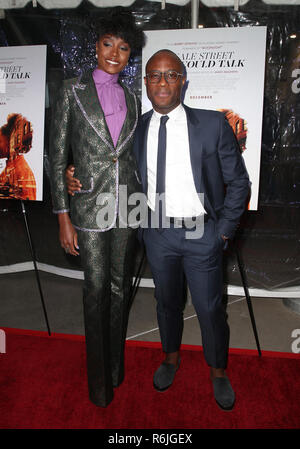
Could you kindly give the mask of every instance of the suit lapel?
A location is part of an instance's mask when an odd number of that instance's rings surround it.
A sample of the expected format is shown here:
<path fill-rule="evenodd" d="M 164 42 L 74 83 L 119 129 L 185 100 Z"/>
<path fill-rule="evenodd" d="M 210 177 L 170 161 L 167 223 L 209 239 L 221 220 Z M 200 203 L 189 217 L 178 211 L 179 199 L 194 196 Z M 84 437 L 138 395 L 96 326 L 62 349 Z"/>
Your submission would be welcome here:
<path fill-rule="evenodd" d="M 139 140 L 140 144 L 139 161 L 139 168 L 143 186 L 144 187 L 144 191 L 147 195 L 148 190 L 148 186 L 147 165 L 147 145 L 148 133 L 150 122 L 151 117 L 153 113 L 153 110 L 149 111 L 149 112 L 142 116 L 141 121 L 139 127 Z"/>
<path fill-rule="evenodd" d="M 73 91 L 75 99 L 85 118 L 89 123 L 98 135 L 104 142 L 109 148 L 113 152 L 115 152 L 114 146 L 112 140 L 109 130 L 107 126 L 104 114 L 101 106 L 99 101 L 97 91 L 92 76 L 92 72 L 88 72 L 81 77 L 73 87 Z"/>
<path fill-rule="evenodd" d="M 188 132 L 189 140 L 190 158 L 194 181 L 196 187 L 196 191 L 199 193 L 201 192 L 202 182 L 202 163 L 203 141 L 203 137 L 201 128 L 203 127 L 193 112 L 193 110 L 189 108 L 184 105 L 187 117 Z"/>
<path fill-rule="evenodd" d="M 208 191 L 206 187 L 205 176 L 203 176 L 203 151 L 206 132 L 205 123 L 200 121 L 197 115 L 192 111 L 194 110 L 183 105 L 185 109 L 187 117 L 188 132 L 191 164 L 194 182 L 197 193 L 204 193 L 204 206 L 209 215 L 214 217 L 215 213 L 210 203 L 207 195 Z M 142 116 L 138 128 L 138 140 L 139 144 L 138 155 L 138 163 L 144 191 L 147 195 L 148 190 L 147 169 L 147 140 L 150 121 L 153 111 L 153 110 Z"/>
<path fill-rule="evenodd" d="M 139 114 L 136 96 L 130 92 L 126 86 L 122 85 L 124 90 L 127 109 L 127 113 L 117 142 L 116 150 L 118 154 L 122 153 L 126 147 L 126 144 L 133 135 L 135 131 L 138 121 Z"/>
<path fill-rule="evenodd" d="M 97 92 L 91 71 L 82 77 L 73 87 L 74 96 L 85 118 L 90 124 L 99 136 L 114 154 L 116 151 L 119 155 L 126 148 L 126 144 L 131 137 L 132 137 L 138 122 L 138 109 L 136 97 L 124 86 L 123 86 L 127 108 L 127 113 L 118 140 L 116 149 L 114 146 L 105 118 L 103 110 L 99 101 Z"/>
<path fill-rule="evenodd" d="M 210 203 L 209 198 L 209 189 L 207 185 L 204 169 L 203 152 L 204 145 L 206 132 L 205 124 L 195 113 L 192 109 L 184 105 L 185 110 L 186 110 L 189 140 L 190 154 L 191 165 L 193 174 L 194 182 L 196 189 L 196 193 L 204 193 L 204 207 L 210 216 L 215 217 L 215 213 Z"/>

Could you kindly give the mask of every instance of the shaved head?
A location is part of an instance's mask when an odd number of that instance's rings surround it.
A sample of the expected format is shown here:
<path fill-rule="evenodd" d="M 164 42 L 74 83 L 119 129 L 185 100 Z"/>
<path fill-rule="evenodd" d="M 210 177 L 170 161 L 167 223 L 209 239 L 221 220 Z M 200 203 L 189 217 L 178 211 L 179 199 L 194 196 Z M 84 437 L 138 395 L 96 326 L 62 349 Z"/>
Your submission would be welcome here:
<path fill-rule="evenodd" d="M 174 58 L 180 66 L 181 68 L 181 73 L 184 73 L 185 69 L 185 67 L 183 63 L 179 57 L 172 51 L 168 49 L 162 49 L 158 51 L 151 56 L 148 61 L 145 68 L 147 74 L 148 67 L 152 60 L 156 57 L 165 54 L 169 56 Z"/>

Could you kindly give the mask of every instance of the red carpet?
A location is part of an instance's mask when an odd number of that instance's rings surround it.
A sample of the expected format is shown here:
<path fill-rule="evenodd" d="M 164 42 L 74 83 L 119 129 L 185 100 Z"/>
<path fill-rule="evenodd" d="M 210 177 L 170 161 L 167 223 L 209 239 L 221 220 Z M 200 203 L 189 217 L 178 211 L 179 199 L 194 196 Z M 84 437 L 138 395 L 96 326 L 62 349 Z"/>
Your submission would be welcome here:
<path fill-rule="evenodd" d="M 6 353 L 0 355 L 0 429 L 7 429 L 267 429 L 294 429 L 300 427 L 300 355 L 264 352 L 262 358 L 258 357 L 256 351 L 230 350 L 228 373 L 236 393 L 236 406 L 232 412 L 221 411 L 215 403 L 209 378 L 209 371 L 205 363 L 201 348 L 192 346 L 183 346 L 181 366 L 171 389 L 163 393 L 156 392 L 152 385 L 152 374 L 161 361 L 160 345 L 140 342 L 128 342 L 126 348 L 126 379 L 116 391 L 114 401 L 105 409 L 94 406 L 88 399 L 85 365 L 85 346 L 83 337 L 69 336 L 54 334 L 50 337 L 45 333 L 8 329 L 4 329 L 6 333 Z"/>

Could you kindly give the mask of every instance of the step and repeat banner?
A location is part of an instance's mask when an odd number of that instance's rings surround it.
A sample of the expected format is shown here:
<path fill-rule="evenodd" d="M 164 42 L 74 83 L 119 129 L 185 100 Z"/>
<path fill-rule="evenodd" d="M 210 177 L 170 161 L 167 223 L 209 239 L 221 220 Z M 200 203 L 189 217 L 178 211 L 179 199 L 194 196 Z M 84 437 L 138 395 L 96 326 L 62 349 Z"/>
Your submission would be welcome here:
<path fill-rule="evenodd" d="M 184 98 L 184 103 L 193 108 L 219 110 L 225 114 L 237 137 L 251 181 L 251 196 L 249 210 L 257 210 L 258 200 L 261 153 L 261 143 L 264 85 L 266 43 L 266 27 L 219 28 L 147 31 L 147 43 L 143 51 L 142 63 L 144 75 L 146 62 L 157 51 L 161 49 L 168 49 L 177 54 L 184 64 L 187 74 L 187 86 Z M 143 84 L 142 95 L 143 113 L 152 108 L 147 97 L 145 86 Z"/>
<path fill-rule="evenodd" d="M 299 31 L 300 9 L 291 5 L 269 6 L 260 1 L 259 8 L 250 1 L 237 12 L 232 8 L 201 8 L 199 14 L 203 29 L 190 29 L 190 5 L 183 7 L 170 4 L 162 12 L 160 3 L 142 1 L 133 3 L 132 11 L 141 27 L 147 30 L 148 40 L 144 53 L 133 54 L 129 64 L 122 75 L 123 80 L 143 101 L 144 113 L 148 107 L 143 82 L 145 62 L 156 50 L 166 47 L 176 52 L 184 62 L 188 76 L 188 84 L 184 100 L 187 105 L 198 108 L 222 110 L 235 130 L 252 183 L 251 212 L 244 214 L 239 235 L 249 286 L 267 289 L 299 285 L 299 236 L 300 160 L 299 156 L 300 104 Z M 2 180 L 0 186 L 0 198 L 26 198 L 35 196 L 43 201 L 28 201 L 26 207 L 38 261 L 49 271 L 53 268 L 71 270 L 70 276 L 81 275 L 80 259 L 65 255 L 59 244 L 57 218 L 52 212 L 49 176 L 49 135 L 54 100 L 63 79 L 76 77 L 81 72 L 96 66 L 94 21 L 107 13 L 101 8 L 94 8 L 92 14 L 89 6 L 83 4 L 79 10 L 69 11 L 29 9 L 11 9 L 0 25 L 0 130 L 0 173 Z M 19 265 L 31 262 L 19 201 L 4 200 L 0 201 L 0 269 L 12 271 L 12 267 L 19 271 L 30 269 Z M 25 188 L 23 180 L 16 181 L 9 173 L 11 152 L 25 161 L 34 176 L 35 185 L 31 178 Z M 36 48 L 41 44 L 47 45 L 47 80 L 49 99 L 46 109 L 38 106 L 39 101 L 44 102 L 44 56 L 27 54 L 27 48 Z M 241 281 L 234 254 L 226 253 L 226 283 L 239 286 Z M 21 132 L 25 134 L 23 149 L 8 138 L 15 122 L 23 125 Z M 40 131 L 45 113 L 45 136 L 43 145 Z M 10 83 L 6 94 L 2 82 L 4 78 Z M 44 176 L 42 181 L 42 146 L 44 151 Z M 29 94 L 19 90 L 27 85 Z M 261 132 L 262 101 L 263 105 L 263 127 Z M 20 116 L 9 120 L 11 114 Z M 143 277 L 152 277 L 148 272 Z M 17 55 L 11 53 L 15 48 Z"/>

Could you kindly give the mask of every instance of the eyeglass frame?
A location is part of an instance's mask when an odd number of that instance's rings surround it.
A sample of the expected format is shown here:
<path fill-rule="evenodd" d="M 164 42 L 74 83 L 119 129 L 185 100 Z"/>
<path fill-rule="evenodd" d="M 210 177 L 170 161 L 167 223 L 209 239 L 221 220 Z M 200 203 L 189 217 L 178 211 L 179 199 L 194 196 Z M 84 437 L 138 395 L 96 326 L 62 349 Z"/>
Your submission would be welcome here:
<path fill-rule="evenodd" d="M 146 77 L 150 84 L 158 84 L 161 82 L 162 76 L 163 74 L 165 81 L 169 84 L 175 84 L 178 80 L 178 79 L 181 75 L 183 78 L 184 74 L 182 73 L 180 73 L 175 70 L 170 69 L 170 70 L 163 72 L 162 72 L 158 70 L 153 70 L 145 75 L 145 79 Z M 173 82 L 170 83 L 166 78 L 166 74 L 170 72 L 175 72 L 177 75 L 177 79 Z M 160 77 L 158 81 L 156 82 L 151 82 L 149 79 L 150 72 L 151 73 L 155 73 L 160 74 Z"/>

